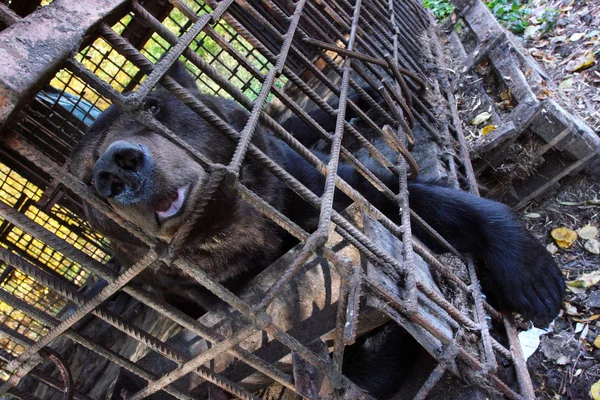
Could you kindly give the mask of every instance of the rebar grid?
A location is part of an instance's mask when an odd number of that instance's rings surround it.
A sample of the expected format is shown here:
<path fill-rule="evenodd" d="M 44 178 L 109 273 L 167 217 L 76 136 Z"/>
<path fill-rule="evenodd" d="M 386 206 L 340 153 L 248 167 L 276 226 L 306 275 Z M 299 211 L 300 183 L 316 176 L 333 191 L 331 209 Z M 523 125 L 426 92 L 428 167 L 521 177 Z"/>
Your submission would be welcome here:
<path fill-rule="evenodd" d="M 156 66 L 105 24 L 99 30 L 109 43 L 148 76 L 132 95 L 125 96 L 97 78 L 84 66 L 71 58 L 66 65 L 73 74 L 141 122 L 179 146 L 211 173 L 195 203 L 201 211 L 219 185 L 231 188 L 256 209 L 303 242 L 300 252 L 258 304 L 247 304 L 185 258 L 175 254 L 196 220 L 189 221 L 169 244 L 149 237 L 112 210 L 90 189 L 20 137 L 4 138 L 15 150 L 148 245 L 149 253 L 121 276 L 27 220 L 10 207 L 0 206 L 1 216 L 61 251 L 107 280 L 109 285 L 93 298 L 85 298 L 62 281 L 7 251 L 0 251 L 0 258 L 80 306 L 65 321 L 58 321 L 5 292 L 0 292 L 0 298 L 44 322 L 52 329 L 36 343 L 20 340 L 27 350 L 9 363 L 15 374 L 0 389 L 7 392 L 42 359 L 37 356 L 54 339 L 62 334 L 89 348 L 148 381 L 148 387 L 126 398 L 139 399 L 163 389 L 178 398 L 190 397 L 168 385 L 190 372 L 241 398 L 256 398 L 242 387 L 202 365 L 227 351 L 289 389 L 296 389 L 290 377 L 237 344 L 262 329 L 325 374 L 334 389 L 354 387 L 341 373 L 344 346 L 354 342 L 361 285 L 391 305 L 389 315 L 394 319 L 408 318 L 436 336 L 448 350 L 417 396 L 425 396 L 456 356 L 511 398 L 521 397 L 496 376 L 494 351 L 519 363 L 519 354 L 514 355 L 490 336 L 485 319 L 484 308 L 497 320 L 500 314 L 482 300 L 471 259 L 464 259 L 471 283 L 467 284 L 410 235 L 411 211 L 408 202 L 406 160 L 400 155 L 397 163 L 391 163 L 344 117 L 348 106 L 394 149 L 412 136 L 410 127 L 416 120 L 438 140 L 444 125 L 428 109 L 431 105 L 415 91 L 424 88 L 427 71 L 420 58 L 421 50 L 415 45 L 431 24 L 421 6 L 412 1 L 357 0 L 355 4 L 348 2 L 298 0 L 292 12 L 278 1 L 266 1 L 277 16 L 289 22 L 285 35 L 269 22 L 253 4 L 242 0 L 236 2 L 283 43 L 277 56 L 261 44 L 248 29 L 236 21 L 236 13 L 230 9 L 233 0 L 218 2 L 212 13 L 199 16 L 180 0 L 169 1 L 194 23 L 181 37 L 176 37 L 134 0 L 133 12 L 173 46 Z M 332 360 L 323 359 L 276 325 L 267 312 L 268 305 L 314 253 L 323 254 L 341 276 Z M 167 304 L 153 298 L 127 282 L 150 265 L 162 260 L 197 280 L 245 317 L 246 326 L 228 337 L 221 337 Z M 227 167 L 214 164 L 141 109 L 142 100 L 159 82 L 189 107 L 237 143 L 235 154 Z M 140 329 L 103 310 L 101 303 L 119 289 L 212 343 L 212 348 L 190 359 Z M 180 365 L 178 369 L 158 377 L 87 341 L 73 330 L 72 325 L 90 313 Z M 271 172 L 321 214 L 317 231 L 311 235 L 235 179 L 247 155 Z M 251 112 L 242 133 L 236 131 L 165 73 L 181 54 Z M 324 195 L 318 197 L 250 142 L 259 122 L 271 130 L 326 177 Z M 188 48 L 200 32 L 206 33 L 263 84 L 256 100 L 252 101 Z M 325 165 L 262 109 L 271 93 L 332 144 L 329 162 Z M 332 207 L 336 187 L 402 241 L 402 261 L 393 258 Z M 332 221 L 336 231 L 374 265 L 388 264 L 401 274 L 402 299 L 325 245 Z M 458 309 L 427 284 L 415 281 L 413 251 L 474 299 L 476 321 Z M 390 220 L 336 174 L 340 155 L 392 200 L 398 203 L 401 214 L 401 227 Z M 222 17 L 274 66 L 265 76 L 210 26 Z M 398 176 L 400 193 L 393 193 L 341 144 L 345 133 L 351 134 L 381 165 Z M 333 136 L 324 130 L 274 82 L 282 74 L 318 107 L 337 119 Z M 438 330 L 430 316 L 422 313 L 422 306 L 436 311 L 459 338 L 462 328 L 478 332 L 484 344 L 480 359 L 465 350 L 460 342 Z M 336 111 L 285 64 L 291 54 L 340 100 Z M 389 135 L 347 97 L 352 87 L 397 131 L 396 137 Z M 335 60 L 322 51 L 319 56 L 339 78 L 332 79 L 315 66 L 310 54 L 315 46 L 338 53 Z M 387 111 L 378 104 L 350 74 L 355 74 L 377 91 L 383 89 Z M 472 191 L 476 187 L 465 148 L 461 146 L 459 160 L 465 165 Z M 323 21 L 337 33 L 337 40 L 326 37 L 323 29 L 315 29 L 315 21 Z M 441 244 L 457 253 L 444 239 L 432 232 Z M 455 129 L 458 144 L 465 145 L 460 132 Z M 360 24 L 361 20 L 375 27 L 366 31 Z M 520 384 L 524 393 L 527 383 L 520 374 Z M 454 126 L 461 126 L 451 109 Z M 452 108 L 450 93 L 445 93 Z M 318 40 L 310 36 L 320 32 Z"/>

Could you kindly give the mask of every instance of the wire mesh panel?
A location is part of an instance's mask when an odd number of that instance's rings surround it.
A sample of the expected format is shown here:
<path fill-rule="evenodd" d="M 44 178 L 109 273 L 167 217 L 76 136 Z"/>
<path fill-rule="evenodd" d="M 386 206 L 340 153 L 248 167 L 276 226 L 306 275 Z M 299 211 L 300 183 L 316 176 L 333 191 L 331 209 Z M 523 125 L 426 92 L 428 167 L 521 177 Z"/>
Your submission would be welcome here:
<path fill-rule="evenodd" d="M 406 148 L 417 142 L 434 163 L 421 162 L 421 174 L 449 177 L 455 186 L 477 191 L 451 93 L 443 74 L 430 72 L 442 66 L 441 53 L 429 17 L 417 1 L 349 0 L 206 1 L 192 0 L 79 2 L 75 10 L 94 7 L 101 20 L 82 22 L 75 55 L 70 42 L 51 50 L 64 53 L 59 65 L 51 61 L 36 83 L 23 82 L 13 90 L 22 95 L 3 110 L 3 154 L 9 156 L 1 167 L 2 182 L 0 267 L 4 373 L 2 390 L 19 396 L 101 398 L 109 394 L 119 367 L 145 382 L 144 389 L 123 396 L 138 400 L 161 390 L 177 398 L 203 397 L 215 390 L 241 398 L 257 398 L 256 391 L 273 382 L 306 398 L 370 398 L 342 374 L 345 347 L 389 317 L 413 335 L 438 364 L 415 395 L 422 399 L 447 370 L 513 398 L 531 395 L 531 386 L 510 320 L 491 307 L 481 295 L 472 259 L 460 254 L 408 207 L 407 179 L 420 169 Z M 111 103 L 119 106 L 137 123 L 160 135 L 206 171 L 191 199 L 195 211 L 169 240 L 151 235 L 118 213 L 72 170 L 70 155 L 76 145 L 86 140 L 85 131 Z M 291 251 L 274 256 L 246 289 L 227 287 L 185 250 L 190 237 L 222 193 L 242 199 L 249 213 L 274 222 L 273 227 L 289 234 Z M 151 115 L 144 103 L 159 86 L 215 128 L 233 150 L 229 158 L 215 160 L 209 147 L 202 152 Z M 196 320 L 137 280 L 140 276 L 175 271 L 196 287 L 206 288 L 227 307 L 218 307 Z M 80 218 L 83 203 L 102 214 L 144 247 L 144 253 L 125 266 L 113 266 L 106 240 L 94 234 Z M 289 173 L 258 139 L 267 130 L 309 167 L 325 176 L 319 196 L 304 182 Z M 299 208 L 314 209 L 315 224 L 303 225 L 260 185 L 243 180 L 251 167 L 292 193 Z M 245 112 L 241 121 L 232 121 L 207 97 L 199 97 L 167 73 L 178 60 L 185 63 L 202 93 L 233 99 Z M 350 166 L 396 208 L 393 218 L 344 180 L 341 171 Z M 410 218 L 455 255 L 439 257 L 411 235 Z M 165 323 L 162 330 L 146 324 L 139 314 L 116 307 L 124 294 Z M 308 149 L 285 123 L 293 115 L 313 133 L 321 154 Z M 66 9 L 64 1 L 51 4 L 31 15 L 30 24 L 42 24 Z M 513 384 L 498 368 L 498 360 L 515 365 L 520 385 Z M 80 348 L 95 358 L 86 371 L 81 365 Z M 340 195 L 353 205 L 343 212 L 333 207 Z M 4 33 L 18 36 L 21 21 L 16 19 Z M 333 124 L 314 119 L 315 110 L 328 115 Z M 392 174 L 397 193 L 381 179 Z M 149 351 L 153 362 L 140 358 Z M 91 327 L 102 329 L 104 340 Z M 179 384 L 185 378 L 194 385 Z"/>

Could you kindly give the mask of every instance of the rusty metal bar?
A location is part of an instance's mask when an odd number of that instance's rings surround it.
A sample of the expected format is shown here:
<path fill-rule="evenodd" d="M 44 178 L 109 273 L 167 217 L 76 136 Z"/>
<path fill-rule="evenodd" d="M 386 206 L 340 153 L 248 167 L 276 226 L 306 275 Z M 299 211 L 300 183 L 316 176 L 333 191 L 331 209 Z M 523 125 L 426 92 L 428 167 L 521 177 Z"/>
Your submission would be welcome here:
<path fill-rule="evenodd" d="M 135 13 L 174 46 L 155 67 L 107 26 L 100 27 L 103 36 L 148 76 L 134 95 L 125 97 L 102 82 L 80 64 L 69 60 L 68 67 L 77 75 L 131 113 L 133 117 L 178 145 L 211 173 L 198 198 L 191 200 L 202 210 L 218 186 L 234 190 L 247 202 L 297 238 L 306 241 L 299 254 L 258 304 L 252 307 L 184 258 L 174 259 L 174 252 L 180 247 L 196 220 L 191 218 L 180 230 L 169 246 L 147 237 L 135 227 L 123 220 L 91 191 L 58 166 L 20 140 L 9 138 L 6 143 L 16 144 L 30 160 L 39 160 L 53 176 L 151 247 L 148 264 L 159 258 L 188 274 L 247 318 L 248 326 L 229 338 L 223 338 L 165 303 L 157 301 L 134 286 L 123 287 L 132 277 L 146 267 L 136 264 L 121 276 L 72 249 L 71 254 L 111 283 L 92 299 L 85 298 L 60 281 L 32 266 L 22 264 L 7 251 L 0 251 L 0 257 L 10 260 L 36 279 L 80 305 L 73 317 L 62 322 L 49 319 L 51 330 L 38 344 L 29 343 L 25 354 L 10 362 L 12 367 L 20 366 L 6 389 L 40 360 L 34 356 L 47 343 L 61 333 L 147 380 L 150 385 L 130 398 L 139 398 L 163 389 L 179 398 L 188 398 L 167 385 L 190 371 L 242 398 L 255 397 L 201 365 L 224 352 L 229 352 L 271 378 L 294 390 L 290 377 L 238 346 L 238 342 L 262 328 L 312 365 L 324 371 L 336 387 L 348 385 L 340 374 L 344 345 L 354 340 L 358 295 L 361 284 L 366 283 L 396 308 L 444 342 L 451 340 L 416 309 L 417 302 L 441 313 L 440 317 L 455 329 L 460 326 L 481 331 L 486 363 L 461 348 L 457 355 L 473 368 L 486 372 L 488 380 L 509 396 L 517 395 L 496 376 L 488 372 L 488 361 L 494 357 L 493 349 L 504 355 L 509 351 L 489 336 L 483 315 L 483 309 L 498 313 L 481 299 L 473 269 L 469 269 L 471 286 L 467 285 L 432 255 L 430 251 L 412 239 L 406 182 L 406 161 L 400 157 L 398 167 L 392 164 L 353 127 L 344 118 L 348 106 L 378 133 L 380 128 L 347 97 L 351 87 L 385 118 L 394 120 L 350 76 L 351 71 L 366 74 L 358 64 L 362 56 L 367 70 L 381 81 L 390 104 L 392 95 L 403 111 L 391 104 L 400 141 L 411 132 L 402 115 L 410 119 L 412 114 L 428 131 L 437 132 L 426 120 L 438 122 L 413 91 L 423 70 L 414 43 L 417 32 L 426 30 L 430 26 L 421 7 L 414 1 L 388 3 L 389 23 L 382 3 L 357 0 L 355 7 L 344 0 L 333 3 L 323 0 L 321 5 L 338 24 L 349 21 L 349 41 L 336 29 L 347 49 L 343 69 L 324 53 L 322 58 L 342 79 L 341 90 L 313 65 L 300 47 L 294 46 L 294 35 L 305 42 L 311 41 L 300 19 L 311 11 L 327 20 L 313 5 L 303 0 L 295 4 L 294 13 L 268 0 L 275 15 L 290 23 L 285 35 L 262 17 L 254 5 L 243 0 L 238 3 L 284 44 L 276 57 L 263 46 L 257 48 L 276 66 L 265 77 L 209 26 L 228 11 L 233 1 L 221 1 L 210 14 L 198 16 L 179 0 L 168 0 L 190 19 L 192 27 L 179 39 L 133 0 Z M 323 251 L 345 278 L 338 303 L 333 362 L 322 359 L 275 325 L 264 310 L 314 251 Z M 239 144 L 229 167 L 214 164 L 145 112 L 136 112 L 142 99 L 159 82 L 197 113 Z M 120 289 L 196 334 L 208 339 L 214 346 L 189 361 L 160 341 L 98 307 L 108 295 Z M 159 353 L 184 365 L 167 375 L 157 377 L 72 333 L 70 327 L 89 311 Z M 247 153 L 308 203 L 321 211 L 318 233 L 310 235 L 235 179 Z M 222 120 L 173 80 L 162 75 L 182 53 L 251 112 L 249 121 L 241 134 Z M 366 278 L 358 271 L 348 274 L 335 254 L 321 246 L 332 222 L 343 237 L 358 248 L 362 255 L 376 264 L 387 263 L 406 275 L 403 284 L 408 289 L 406 299 L 398 299 L 377 283 Z M 252 136 L 259 122 L 270 129 L 326 177 L 325 195 L 319 198 L 252 144 Z M 238 59 L 263 85 L 254 104 L 187 47 L 202 30 Z M 335 186 L 403 241 L 404 263 L 394 259 L 332 208 Z M 326 166 L 261 109 L 271 91 L 297 115 L 332 143 L 331 158 Z M 414 279 L 413 249 L 445 277 L 475 298 L 477 324 L 438 294 Z M 340 154 L 388 198 L 400 203 L 402 228 L 392 222 L 336 174 Z M 337 118 L 335 134 L 330 136 L 281 90 L 273 85 L 281 72 L 319 107 Z M 399 176 L 400 194 L 393 193 L 340 144 L 345 129 L 386 168 Z M 285 65 L 289 55 L 297 58 L 340 98 L 337 112 Z M 370 55 L 383 58 L 395 81 L 395 87 L 369 64 Z M 399 63 L 409 63 L 418 72 L 405 83 Z M 28 229 L 29 225 L 11 212 L 19 213 L 4 206 L 0 212 Z M 46 241 L 48 234 L 42 227 L 30 230 Z M 427 382 L 433 382 L 444 371 L 441 363 Z M 67 250 L 67 242 L 49 239 L 54 244 Z M 367 33 L 361 26 L 371 24 L 378 32 Z M 394 148 L 395 137 L 381 135 Z M 449 135 L 443 122 L 439 139 Z M 239 25 L 231 24 L 235 29 L 251 35 Z M 369 78 L 372 88 L 382 87 Z M 468 155 L 461 149 L 462 156 L 468 163 Z M 354 16 L 347 15 L 346 10 L 354 9 Z M 421 110 L 414 112 L 411 101 Z M 385 56 L 393 49 L 393 58 Z M 440 236 L 435 238 L 447 245 Z"/>
<path fill-rule="evenodd" d="M 225 11 L 235 0 L 222 0 L 212 13 L 200 16 L 191 28 L 182 36 L 178 39 L 177 43 L 173 47 L 155 67 L 153 70 L 139 87 L 130 99 L 132 109 L 138 108 L 151 90 L 155 87 L 169 69 L 177 60 L 182 53 L 202 30 L 207 26 L 209 22 L 218 20 Z"/>
<path fill-rule="evenodd" d="M 321 200 L 319 222 L 317 230 L 317 234 L 321 236 L 323 244 L 328 234 L 331 221 L 331 213 L 333 209 L 333 204 L 335 185 L 337 174 L 341 144 L 343 136 L 346 111 L 346 105 L 349 93 L 349 81 L 352 65 L 352 59 L 347 57 L 344 63 L 338 108 L 337 111 L 337 118 L 327 168 L 327 172 L 324 190 Z M 362 4 L 362 0 L 356 0 L 354 7 L 354 14 L 352 18 L 352 24 L 348 46 L 348 50 L 353 50 L 356 37 Z"/>
<path fill-rule="evenodd" d="M 485 368 L 494 371 L 499 367 L 493 351 L 490 335 L 483 306 L 483 297 L 478 279 L 476 273 L 475 264 L 471 256 L 469 256 L 467 264 L 469 276 L 470 276 L 472 289 L 471 293 L 475 304 L 475 314 L 479 327 L 485 354 L 485 360 L 484 364 Z"/>
<path fill-rule="evenodd" d="M 251 335 L 256 332 L 254 327 L 247 327 L 234 334 L 228 339 L 218 343 L 213 344 L 211 348 L 205 351 L 198 356 L 182 365 L 178 368 L 171 372 L 154 381 L 149 383 L 147 387 L 132 395 L 127 397 L 128 400 L 136 400 L 145 398 L 154 393 L 164 388 L 178 379 L 193 371 L 223 352 L 237 344 Z"/>
<path fill-rule="evenodd" d="M 431 373 L 416 395 L 413 398 L 413 400 L 422 400 L 426 399 L 429 393 L 435 386 L 443 376 L 446 371 L 447 367 L 444 362 L 440 362 Z"/>
<path fill-rule="evenodd" d="M 508 314 L 504 314 L 504 323 L 512 355 L 512 359 L 515 366 L 516 373 L 522 395 L 524 399 L 536 399 L 535 393 L 523 353 L 520 340 L 519 340 L 517 331 L 514 324 L 514 317 Z"/>
<path fill-rule="evenodd" d="M 259 115 L 273 86 L 275 80 L 281 73 L 295 34 L 306 0 L 300 0 L 295 6 L 295 10 L 289 27 L 287 32 L 284 36 L 284 42 L 276 61 L 275 68 L 269 72 L 263 82 L 261 90 L 258 97 L 255 101 L 252 111 L 246 125 L 240 135 L 240 140 L 233 156 L 229 168 L 238 174 L 259 119 Z"/>
<path fill-rule="evenodd" d="M 8 368 L 14 372 L 25 365 L 29 361 L 35 359 L 34 355 L 36 355 L 41 349 L 84 317 L 96 307 L 122 287 L 146 268 L 161 258 L 154 249 L 150 249 L 144 256 L 131 267 L 101 290 L 96 296 L 89 300 L 37 342 L 33 345 L 28 347 L 25 352 L 9 363 Z M 3 393 L 18 382 L 8 380 L 0 389 L 0 393 Z"/>
<path fill-rule="evenodd" d="M 333 109 L 318 96 L 300 79 L 290 69 L 284 69 L 284 74 L 310 98 L 324 110 L 334 117 L 338 117 Z M 344 127 L 350 133 L 385 167 L 391 171 L 397 173 L 394 166 L 386 160 L 376 148 L 367 140 L 349 123 L 344 120 Z M 304 56 L 296 47 L 291 46 L 296 56 L 300 57 L 309 69 L 335 94 L 339 96 L 340 92 L 331 81 Z M 275 32 L 275 28 L 248 4 L 246 4 L 246 8 L 263 24 Z M 322 56 L 328 63 L 340 76 L 344 75 L 342 71 L 333 60 L 323 54 Z M 370 120 L 360 108 L 354 106 L 352 102 L 349 102 L 355 112 L 364 120 L 368 122 Z M 366 95 L 363 89 L 351 78 L 349 80 L 351 87 L 362 95 Z M 383 138 L 385 136 L 376 125 L 371 122 L 371 127 L 377 131 Z M 287 141 L 285 137 L 282 138 L 303 156 L 302 150 L 295 147 Z M 301 30 L 298 32 L 301 39 L 307 38 L 306 34 Z M 266 124 L 279 135 L 277 128 L 273 128 L 270 124 L 274 121 L 270 121 Z M 266 53 L 269 59 L 275 58 L 272 54 Z M 381 106 L 374 107 L 379 110 Z M 281 17 L 285 17 L 284 13 Z"/>
<path fill-rule="evenodd" d="M 134 363 L 109 350 L 107 350 L 77 333 L 70 328 L 63 334 L 68 338 L 101 356 L 106 359 L 146 380 L 152 380 L 157 378 L 154 375 L 139 367 Z M 0 288 L 0 300 L 14 308 L 21 310 L 25 313 L 33 318 L 43 322 L 46 326 L 55 327 L 59 325 L 60 321 L 55 318 L 48 315 L 40 310 Z M 189 396 L 174 388 L 168 387 L 164 391 L 179 399 L 189 400 Z"/>

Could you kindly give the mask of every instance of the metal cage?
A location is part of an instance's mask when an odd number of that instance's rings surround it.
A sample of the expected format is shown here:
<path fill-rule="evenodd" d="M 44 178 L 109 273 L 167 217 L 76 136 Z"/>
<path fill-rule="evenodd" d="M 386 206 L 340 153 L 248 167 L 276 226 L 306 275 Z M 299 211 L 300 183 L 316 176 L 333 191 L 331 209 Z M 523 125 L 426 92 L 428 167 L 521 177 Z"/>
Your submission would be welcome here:
<path fill-rule="evenodd" d="M 89 380 L 110 379 L 83 369 L 79 350 L 113 368 L 123 368 L 149 382 L 142 391 L 125 395 L 129 399 L 141 399 L 161 390 L 179 399 L 194 398 L 177 380 L 193 374 L 199 385 L 214 385 L 238 398 L 257 399 L 260 388 L 273 383 L 306 398 L 371 398 L 341 374 L 344 348 L 360 335 L 382 323 L 381 313 L 403 326 L 438 363 L 414 396 L 423 399 L 447 370 L 510 398 L 533 398 L 533 391 L 511 317 L 494 310 L 481 294 L 472 258 L 459 254 L 410 209 L 406 187 L 409 168 L 404 144 L 422 136 L 434 153 L 435 173 L 446 175 L 455 186 L 478 193 L 432 19 L 417 0 L 204 0 L 60 0 L 0 3 L 0 117 L 2 125 L 0 152 L 0 299 L 2 380 L 0 391 L 24 398 L 102 398 Z M 198 216 L 217 186 L 226 186 L 298 239 L 300 243 L 253 280 L 253 290 L 233 294 L 177 252 L 194 221 L 186 223 L 170 244 L 143 234 L 137 227 L 119 217 L 96 193 L 68 172 L 70 151 L 84 136 L 87 127 L 109 104 L 117 104 L 139 121 L 174 142 L 211 173 L 197 202 Z M 143 99 L 159 83 L 238 145 L 229 165 L 216 165 L 140 109 Z M 231 307 L 203 315 L 197 322 L 134 282 L 137 275 L 159 260 L 185 272 Z M 318 230 L 308 233 L 238 181 L 239 167 L 250 156 L 320 212 Z M 250 142 L 259 122 L 326 176 L 325 193 L 319 198 Z M 114 264 L 107 241 L 90 230 L 81 218 L 82 202 L 90 203 L 150 247 L 146 255 L 126 270 Z M 183 59 L 203 92 L 232 98 L 251 113 L 247 126 L 239 133 L 165 73 L 176 60 Z M 349 163 L 399 206 L 402 224 L 395 224 L 336 174 L 340 158 Z M 281 321 L 279 312 L 293 285 L 304 301 L 316 295 L 321 312 L 308 318 L 321 330 L 303 330 Z M 331 146 L 328 163 L 323 163 L 277 122 L 290 113 L 298 116 Z M 411 235 L 410 220 L 414 219 L 450 250 L 451 256 L 437 256 Z M 400 192 L 395 194 L 364 166 L 363 152 L 399 178 Z M 127 353 L 92 335 L 89 325 L 94 323 L 138 349 Z M 337 119 L 335 132 L 324 131 L 306 111 L 319 107 Z M 135 315 L 141 309 L 151 311 L 169 328 L 150 333 Z M 354 204 L 342 214 L 332 208 L 335 187 L 352 199 Z M 141 353 L 151 351 L 169 367 L 160 371 L 138 361 Z M 277 361 L 260 356 L 264 342 L 277 344 L 285 350 Z M 348 96 L 353 91 L 368 99 L 377 118 L 360 110 Z M 170 339 L 177 331 L 195 339 L 193 349 Z M 118 293 L 126 294 L 138 311 L 114 305 Z M 305 276 L 314 272 L 324 286 L 311 289 L 302 283 Z M 359 114 L 359 124 L 344 120 L 347 107 Z M 382 95 L 381 106 L 364 89 L 369 87 Z M 357 149 L 342 144 L 343 137 L 352 137 Z M 373 130 L 378 140 L 366 139 L 364 129 Z M 518 383 L 504 370 L 513 366 Z M 243 374 L 231 366 L 244 365 Z"/>

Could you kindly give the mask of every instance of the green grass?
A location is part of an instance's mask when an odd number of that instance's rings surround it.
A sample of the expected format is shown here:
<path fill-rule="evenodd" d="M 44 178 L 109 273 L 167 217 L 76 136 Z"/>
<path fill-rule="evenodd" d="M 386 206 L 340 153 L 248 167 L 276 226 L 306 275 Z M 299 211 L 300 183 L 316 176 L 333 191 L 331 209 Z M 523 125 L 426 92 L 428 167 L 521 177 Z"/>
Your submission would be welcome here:
<path fill-rule="evenodd" d="M 449 3 L 449 1 L 443 0 L 424 0 L 424 6 L 432 11 L 434 15 L 438 21 L 442 21 L 451 15 L 454 10 L 454 6 Z"/>
<path fill-rule="evenodd" d="M 488 7 L 499 21 L 515 34 L 522 34 L 529 24 L 528 21 L 528 15 L 532 12 L 527 6 L 528 3 L 522 5 L 519 0 L 493 0 L 486 3 Z"/>
<path fill-rule="evenodd" d="M 528 25 L 528 17 L 531 11 L 528 7 L 529 1 L 523 2 L 519 0 L 490 0 L 485 2 L 488 7 L 497 19 L 501 23 L 515 34 L 523 34 Z M 449 17 L 453 12 L 454 8 L 448 0 L 424 0 L 425 7 L 431 9 L 438 21 L 442 21 Z"/>

